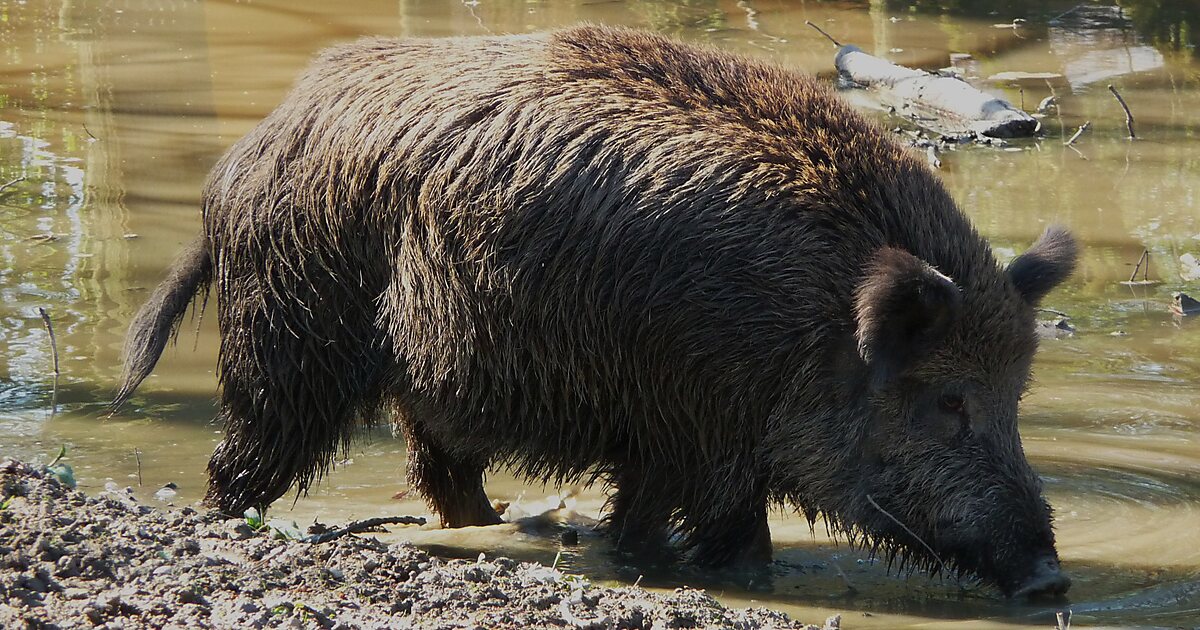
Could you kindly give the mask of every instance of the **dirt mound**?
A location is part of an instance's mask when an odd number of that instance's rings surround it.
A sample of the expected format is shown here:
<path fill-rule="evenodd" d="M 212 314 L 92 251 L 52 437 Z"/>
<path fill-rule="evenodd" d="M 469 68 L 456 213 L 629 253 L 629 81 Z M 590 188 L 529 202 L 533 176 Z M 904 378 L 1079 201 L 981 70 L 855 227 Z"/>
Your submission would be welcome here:
<path fill-rule="evenodd" d="M 0 468 L 0 628 L 106 627 L 111 628 L 177 627 L 250 628 L 278 627 L 373 628 L 816 628 L 788 620 L 787 615 L 763 609 L 730 610 L 700 590 L 680 589 L 666 596 L 636 588 L 602 588 L 547 567 L 505 559 L 443 561 L 407 544 L 385 544 L 373 538 L 347 536 L 322 545 L 273 538 L 238 521 L 224 521 L 189 508 L 165 511 L 139 504 L 121 493 L 106 492 L 91 498 L 64 485 L 44 469 L 8 460 Z"/>

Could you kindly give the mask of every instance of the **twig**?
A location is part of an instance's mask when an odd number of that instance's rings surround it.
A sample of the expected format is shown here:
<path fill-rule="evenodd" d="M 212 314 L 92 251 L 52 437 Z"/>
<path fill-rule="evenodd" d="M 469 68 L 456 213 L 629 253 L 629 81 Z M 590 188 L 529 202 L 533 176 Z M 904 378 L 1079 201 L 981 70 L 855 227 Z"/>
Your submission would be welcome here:
<path fill-rule="evenodd" d="M 1111 83 L 1108 86 L 1109 91 L 1114 95 L 1125 112 L 1126 118 L 1126 123 L 1129 134 L 1129 139 L 1136 139 L 1136 135 L 1134 131 L 1134 120 L 1131 112 L 1124 99 L 1115 87 Z"/>
<path fill-rule="evenodd" d="M 1080 9 L 1084 5 L 1076 5 L 1070 9 L 1050 19 L 1048 22 L 1052 24 L 1056 21 Z"/>
<path fill-rule="evenodd" d="M 4 184 L 0 185 L 0 193 L 2 193 L 9 188 L 26 179 L 26 176 L 20 176 Z"/>
<path fill-rule="evenodd" d="M 137 475 L 139 487 L 143 486 L 142 467 L 142 463 L 140 455 L 140 449 L 136 448 L 135 447 L 134 451 L 137 467 Z"/>
<path fill-rule="evenodd" d="M 1035 309 L 1040 312 L 1045 312 L 1049 313 L 1065 318 L 1070 318 L 1070 316 L 1066 313 L 1058 310 L 1042 307 Z"/>
<path fill-rule="evenodd" d="M 1137 262 L 1128 282 L 1135 282 L 1135 279 L 1138 273 L 1142 268 L 1143 262 L 1145 262 L 1146 266 L 1144 273 L 1143 279 L 1148 281 L 1149 261 L 1149 253 L 1148 249 L 1144 249 L 1144 250 Z"/>
<path fill-rule="evenodd" d="M 926 550 L 930 553 L 939 564 L 943 572 L 947 571 L 946 564 L 934 550 L 921 538 L 910 529 L 901 521 L 878 505 L 870 495 L 866 495 L 867 501 L 874 507 L 891 520 L 924 546 Z"/>
<path fill-rule="evenodd" d="M 804 23 L 816 30 L 830 41 L 837 47 L 841 47 L 840 43 L 814 23 L 808 20 Z"/>
<path fill-rule="evenodd" d="M 47 330 L 51 344 L 53 360 L 54 375 L 52 392 L 51 407 L 51 418 L 56 414 L 57 398 L 57 389 L 60 375 L 59 360 L 56 338 L 50 318 L 48 314 L 44 308 L 40 307 L 38 309 L 43 323 Z"/>
<path fill-rule="evenodd" d="M 422 517 L 404 516 L 396 517 L 381 517 L 352 522 L 345 527 L 320 534 L 304 537 L 300 541 L 316 544 L 331 541 L 349 534 L 370 530 L 387 524 L 422 525 L 426 524 L 426 519 Z"/>
<path fill-rule="evenodd" d="M 1091 125 L 1090 121 L 1086 121 L 1073 135 L 1065 144 L 1065 146 L 1071 146 L 1083 133 L 1089 129 Z"/>
<path fill-rule="evenodd" d="M 82 125 L 85 132 L 91 139 L 95 140 L 99 140 L 88 128 L 86 122 L 83 122 Z"/>
<path fill-rule="evenodd" d="M 1019 88 L 1020 106 L 1021 111 L 1025 111 L 1024 91 L 1023 87 Z"/>
<path fill-rule="evenodd" d="M 1056 619 L 1057 623 L 1054 630 L 1070 630 L 1071 626 L 1071 620 L 1072 614 L 1070 610 L 1066 610 L 1064 615 L 1063 611 L 1056 612 Z"/>

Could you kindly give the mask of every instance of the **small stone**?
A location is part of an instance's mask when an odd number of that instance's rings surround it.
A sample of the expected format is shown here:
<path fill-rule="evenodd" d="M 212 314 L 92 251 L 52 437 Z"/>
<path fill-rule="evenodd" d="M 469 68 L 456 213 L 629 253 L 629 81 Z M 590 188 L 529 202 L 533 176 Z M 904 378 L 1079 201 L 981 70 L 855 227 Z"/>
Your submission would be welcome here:
<path fill-rule="evenodd" d="M 205 603 L 204 597 L 197 591 L 191 588 L 185 587 L 176 591 L 176 599 L 182 604 L 201 604 Z"/>
<path fill-rule="evenodd" d="M 227 537 L 236 540 L 245 540 L 254 537 L 256 533 L 254 529 L 244 522 L 238 522 L 227 530 Z"/>
<path fill-rule="evenodd" d="M 37 577 L 27 577 L 24 581 L 25 587 L 32 591 L 40 593 L 44 593 L 49 590 L 48 585 L 42 580 Z"/>
<path fill-rule="evenodd" d="M 54 575 L 61 578 L 74 577 L 80 575 L 80 566 L 77 557 L 72 555 L 64 555 L 58 559 L 55 565 Z"/>
<path fill-rule="evenodd" d="M 1061 317 L 1051 320 L 1045 320 L 1037 322 L 1036 333 L 1040 339 L 1061 339 L 1073 336 L 1076 331 L 1075 327 L 1070 324 L 1067 318 Z"/>
<path fill-rule="evenodd" d="M 1172 312 L 1180 316 L 1189 316 L 1200 315 L 1200 301 L 1199 301 L 1184 293 L 1180 292 L 1172 293 L 1173 301 L 1171 308 Z"/>

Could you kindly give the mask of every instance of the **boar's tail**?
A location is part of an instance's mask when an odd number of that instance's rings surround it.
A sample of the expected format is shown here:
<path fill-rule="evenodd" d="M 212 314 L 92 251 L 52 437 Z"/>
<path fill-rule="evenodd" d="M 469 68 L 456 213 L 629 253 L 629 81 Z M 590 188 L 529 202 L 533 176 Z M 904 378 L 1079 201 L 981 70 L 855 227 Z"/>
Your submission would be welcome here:
<path fill-rule="evenodd" d="M 121 386 L 110 406 L 110 412 L 119 408 L 151 372 L 168 342 L 173 339 L 189 305 L 197 294 L 203 292 L 206 303 L 208 287 L 212 278 L 212 262 L 208 240 L 202 235 L 191 242 L 170 267 L 167 277 L 154 291 L 135 316 L 128 331 L 124 348 L 124 372 Z"/>

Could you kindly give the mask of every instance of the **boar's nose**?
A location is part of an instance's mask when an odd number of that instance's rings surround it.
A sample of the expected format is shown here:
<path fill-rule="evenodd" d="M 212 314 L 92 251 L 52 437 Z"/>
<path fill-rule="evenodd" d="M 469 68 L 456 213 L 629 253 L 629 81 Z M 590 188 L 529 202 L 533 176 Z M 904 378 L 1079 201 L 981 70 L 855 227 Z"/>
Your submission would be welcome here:
<path fill-rule="evenodd" d="M 1033 572 L 1012 594 L 1012 598 L 1039 597 L 1052 597 L 1062 595 L 1069 589 L 1072 581 L 1062 572 L 1057 558 L 1052 555 L 1043 555 L 1035 562 Z"/>

